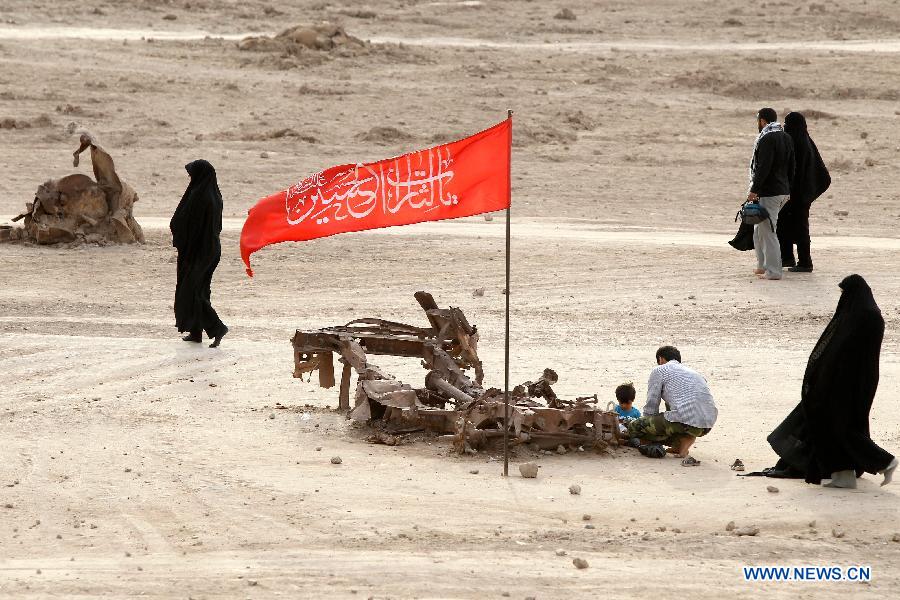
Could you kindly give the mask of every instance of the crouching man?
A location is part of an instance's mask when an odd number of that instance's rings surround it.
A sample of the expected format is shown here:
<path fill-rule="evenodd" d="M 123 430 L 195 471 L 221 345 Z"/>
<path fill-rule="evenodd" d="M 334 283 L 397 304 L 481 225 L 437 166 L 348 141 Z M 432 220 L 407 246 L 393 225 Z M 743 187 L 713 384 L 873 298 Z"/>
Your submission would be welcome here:
<path fill-rule="evenodd" d="M 688 455 L 689 449 L 698 437 L 706 436 L 717 420 L 717 410 L 705 378 L 695 371 L 681 364 L 681 355 L 677 348 L 670 346 L 663 346 L 656 351 L 657 366 L 651 373 L 648 383 L 647 402 L 643 410 L 643 416 L 630 422 L 628 426 L 628 437 L 641 441 L 639 448 L 646 456 L 661 458 L 666 454 L 661 445 L 672 447 L 684 466 L 693 466 L 700 463 Z M 665 403 L 667 411 L 660 413 L 660 401 Z"/>

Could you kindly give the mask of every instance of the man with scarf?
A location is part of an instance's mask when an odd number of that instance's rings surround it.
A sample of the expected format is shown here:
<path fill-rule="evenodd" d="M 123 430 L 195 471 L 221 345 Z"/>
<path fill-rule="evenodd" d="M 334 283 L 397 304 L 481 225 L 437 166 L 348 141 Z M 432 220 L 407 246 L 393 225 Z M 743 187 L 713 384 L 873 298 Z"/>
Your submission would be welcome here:
<path fill-rule="evenodd" d="M 827 190 L 831 183 L 831 177 L 815 144 L 808 133 L 806 119 L 801 113 L 791 112 L 784 118 L 784 130 L 792 139 L 795 157 L 796 169 L 791 185 L 790 198 L 779 215 L 777 234 L 781 247 L 782 262 L 790 272 L 812 272 L 811 245 L 809 229 L 809 213 L 812 202 Z M 797 247 L 797 260 L 795 261 L 793 249 L 795 243 Z"/>
<path fill-rule="evenodd" d="M 754 272 L 760 277 L 771 280 L 781 279 L 782 275 L 781 251 L 776 232 L 779 211 L 789 198 L 795 167 L 793 144 L 789 135 L 785 133 L 781 124 L 777 122 L 777 114 L 773 108 L 762 108 L 757 115 L 759 134 L 755 143 L 750 168 L 750 189 L 746 199 L 757 202 L 769 213 L 769 221 L 765 221 L 754 226 L 753 240 L 757 258 L 757 267 Z"/>

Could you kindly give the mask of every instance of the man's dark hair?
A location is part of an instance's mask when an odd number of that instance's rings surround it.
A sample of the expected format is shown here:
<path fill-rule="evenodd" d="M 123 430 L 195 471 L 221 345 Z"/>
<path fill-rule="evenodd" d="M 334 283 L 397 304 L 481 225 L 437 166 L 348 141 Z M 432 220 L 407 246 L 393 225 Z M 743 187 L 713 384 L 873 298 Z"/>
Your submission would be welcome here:
<path fill-rule="evenodd" d="M 656 352 L 656 359 L 663 358 L 667 361 L 675 360 L 681 363 L 681 355 L 679 351 L 676 347 L 672 346 L 661 346 Z"/>
<path fill-rule="evenodd" d="M 773 123 L 777 121 L 777 112 L 772 108 L 766 107 L 759 110 L 757 115 L 758 119 L 762 119 L 769 123 Z"/>
<path fill-rule="evenodd" d="M 636 396 L 636 391 L 632 383 L 626 383 L 618 386 L 615 390 L 616 399 L 620 402 L 633 402 Z"/>

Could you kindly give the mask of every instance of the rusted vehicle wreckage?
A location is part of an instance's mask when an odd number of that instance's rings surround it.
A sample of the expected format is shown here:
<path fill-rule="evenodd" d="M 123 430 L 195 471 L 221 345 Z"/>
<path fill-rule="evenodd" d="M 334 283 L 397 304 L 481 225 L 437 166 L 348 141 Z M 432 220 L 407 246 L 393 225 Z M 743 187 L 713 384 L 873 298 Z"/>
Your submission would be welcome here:
<path fill-rule="evenodd" d="M 476 451 L 503 437 L 504 393 L 501 389 L 484 387 L 482 364 L 477 351 L 479 334 L 458 307 L 439 308 L 429 292 L 417 292 L 414 297 L 425 312 L 430 327 L 421 327 L 373 318 L 356 319 L 345 325 L 309 331 L 297 330 L 292 340 L 295 364 L 294 377 L 300 377 L 317 371 L 320 387 L 329 388 L 335 386 L 334 357 L 343 364 L 339 396 L 339 409 L 350 410 L 348 417 L 358 422 L 378 425 L 379 432 L 372 440 L 396 444 L 396 438 L 383 432 L 426 431 L 453 436 L 454 448 L 460 453 Z M 564 446 L 602 449 L 618 443 L 618 423 L 615 414 L 601 409 L 596 396 L 565 400 L 557 397 L 551 386 L 557 382 L 557 374 L 546 368 L 539 379 L 515 387 L 510 393 L 509 439 L 512 444 L 529 444 L 542 450 Z M 415 388 L 396 379 L 368 360 L 377 354 L 420 359 L 427 372 L 424 387 Z M 354 371 L 357 376 L 354 407 L 350 411 L 351 381 Z"/>

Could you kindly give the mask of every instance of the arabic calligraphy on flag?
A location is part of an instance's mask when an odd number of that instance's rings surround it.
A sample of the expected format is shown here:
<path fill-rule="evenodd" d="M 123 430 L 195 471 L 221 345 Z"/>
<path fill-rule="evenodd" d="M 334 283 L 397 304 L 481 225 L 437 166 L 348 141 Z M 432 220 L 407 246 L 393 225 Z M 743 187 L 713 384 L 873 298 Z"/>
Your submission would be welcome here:
<path fill-rule="evenodd" d="M 510 203 L 509 171 L 511 144 L 511 118 L 463 140 L 372 163 L 339 165 L 312 175 L 285 190 L 261 199 L 250 211 L 242 230 L 240 244 L 242 257 L 251 276 L 250 254 L 268 245 L 288 241 L 303 241 L 349 232 L 470 216 L 505 209 Z"/>

